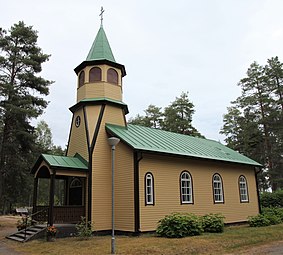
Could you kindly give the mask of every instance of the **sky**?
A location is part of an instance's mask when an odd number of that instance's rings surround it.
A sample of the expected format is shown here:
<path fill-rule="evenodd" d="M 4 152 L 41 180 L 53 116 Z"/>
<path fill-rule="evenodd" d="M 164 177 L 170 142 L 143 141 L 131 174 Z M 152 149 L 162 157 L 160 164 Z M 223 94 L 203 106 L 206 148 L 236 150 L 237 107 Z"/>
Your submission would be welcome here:
<path fill-rule="evenodd" d="M 54 81 L 50 88 L 50 93 L 46 99 L 50 102 L 43 115 L 34 122 L 45 120 L 52 131 L 54 144 L 63 146 L 67 145 L 72 115 L 68 109 L 76 103 L 77 77 L 73 69 L 85 60 L 100 26 L 100 7 L 105 8 L 103 25 L 116 61 L 125 66 L 127 74 L 123 79 L 123 100 L 128 106 L 130 112 L 126 118 L 134 117 L 138 114 L 143 115 L 146 108 L 151 104 L 164 108 L 184 92 L 189 92 L 189 99 L 194 105 L 193 125 L 207 138 L 223 142 L 225 137 L 218 133 L 223 125 L 223 116 L 233 100 L 240 96 L 241 92 L 238 82 L 245 77 L 248 67 L 255 61 L 262 65 L 266 65 L 267 59 L 277 56 L 283 62 L 283 0 L 180 0 L 176 1 L 154 0 L 119 0 L 80 0 L 48 0 L 44 1 L 28 0 L 10 0 L 1 2 L 0 28 L 8 29 L 20 20 L 38 31 L 38 44 L 46 54 L 51 54 L 50 60 L 43 65 L 42 77 Z"/>

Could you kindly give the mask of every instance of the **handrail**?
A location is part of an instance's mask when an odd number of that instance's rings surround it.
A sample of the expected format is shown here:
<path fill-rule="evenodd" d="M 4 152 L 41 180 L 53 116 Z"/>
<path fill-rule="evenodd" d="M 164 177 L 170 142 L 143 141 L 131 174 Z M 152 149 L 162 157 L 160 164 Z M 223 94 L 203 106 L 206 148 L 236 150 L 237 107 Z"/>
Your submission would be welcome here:
<path fill-rule="evenodd" d="M 48 207 L 46 208 L 45 208 L 30 215 L 26 215 L 25 220 L 25 228 L 24 235 L 24 239 L 26 239 L 26 235 L 27 225 L 28 219 L 33 217 L 33 216 L 42 212 L 49 209 Z"/>
<path fill-rule="evenodd" d="M 28 216 L 30 217 L 42 212 L 49 209 L 47 206 L 46 208 L 45 208 L 30 215 Z"/>

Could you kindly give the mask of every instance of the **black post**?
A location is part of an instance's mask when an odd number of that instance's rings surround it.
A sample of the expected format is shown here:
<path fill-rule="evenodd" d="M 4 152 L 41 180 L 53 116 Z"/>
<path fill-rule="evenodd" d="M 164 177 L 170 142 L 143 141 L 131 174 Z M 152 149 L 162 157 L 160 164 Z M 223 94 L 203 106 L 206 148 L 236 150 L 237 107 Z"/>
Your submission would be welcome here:
<path fill-rule="evenodd" d="M 26 214 L 25 219 L 25 228 L 24 239 L 26 239 L 26 232 L 28 219 Z"/>
<path fill-rule="evenodd" d="M 32 213 L 33 215 L 36 211 L 37 198 L 38 184 L 38 178 L 36 178 L 38 177 L 34 178 L 34 183 L 33 198 L 33 208 Z"/>
<path fill-rule="evenodd" d="M 51 227 L 53 224 L 53 217 L 54 201 L 54 195 L 55 179 L 55 173 L 53 173 L 52 175 L 51 173 L 50 186 L 50 191 L 49 208 L 49 218 L 48 222 Z"/>

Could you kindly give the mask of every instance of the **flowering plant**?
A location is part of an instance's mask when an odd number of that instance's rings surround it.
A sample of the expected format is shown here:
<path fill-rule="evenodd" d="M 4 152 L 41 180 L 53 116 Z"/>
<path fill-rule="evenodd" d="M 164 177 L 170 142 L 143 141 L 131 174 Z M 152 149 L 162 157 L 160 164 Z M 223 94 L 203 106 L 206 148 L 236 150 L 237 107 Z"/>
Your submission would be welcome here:
<path fill-rule="evenodd" d="M 26 216 L 22 216 L 22 218 L 17 221 L 17 227 L 19 231 L 28 227 L 31 226 L 31 220 Z"/>
<path fill-rule="evenodd" d="M 55 236 L 57 232 L 57 230 L 55 226 L 51 226 L 47 227 L 47 228 L 46 232 L 47 230 L 47 235 L 51 236 Z"/>

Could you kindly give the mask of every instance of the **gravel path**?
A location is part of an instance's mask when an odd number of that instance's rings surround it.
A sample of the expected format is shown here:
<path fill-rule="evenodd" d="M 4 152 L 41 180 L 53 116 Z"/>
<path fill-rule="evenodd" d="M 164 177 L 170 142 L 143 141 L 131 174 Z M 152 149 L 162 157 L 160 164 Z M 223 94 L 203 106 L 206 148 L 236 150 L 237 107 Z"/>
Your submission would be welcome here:
<path fill-rule="evenodd" d="M 15 232 L 15 227 L 13 228 L 5 228 L 4 230 L 0 229 L 0 255 L 15 255 L 24 254 L 19 252 L 18 252 L 14 250 L 7 245 L 7 242 L 12 242 L 7 239 L 4 237 Z"/>
<path fill-rule="evenodd" d="M 16 255 L 25 254 L 16 251 L 9 246 L 8 243 L 9 242 L 13 242 L 5 238 L 6 236 L 15 232 L 16 232 L 16 223 L 19 218 L 11 216 L 1 216 L 1 221 L 2 223 L 0 229 L 0 255 Z"/>
<path fill-rule="evenodd" d="M 232 254 L 235 255 L 243 254 L 254 255 L 267 255 L 265 254 L 272 255 L 283 255 L 283 241 L 277 241 L 279 242 L 275 242 L 264 245 L 259 245 L 261 246 L 254 247 L 245 251 L 234 253 Z"/>

